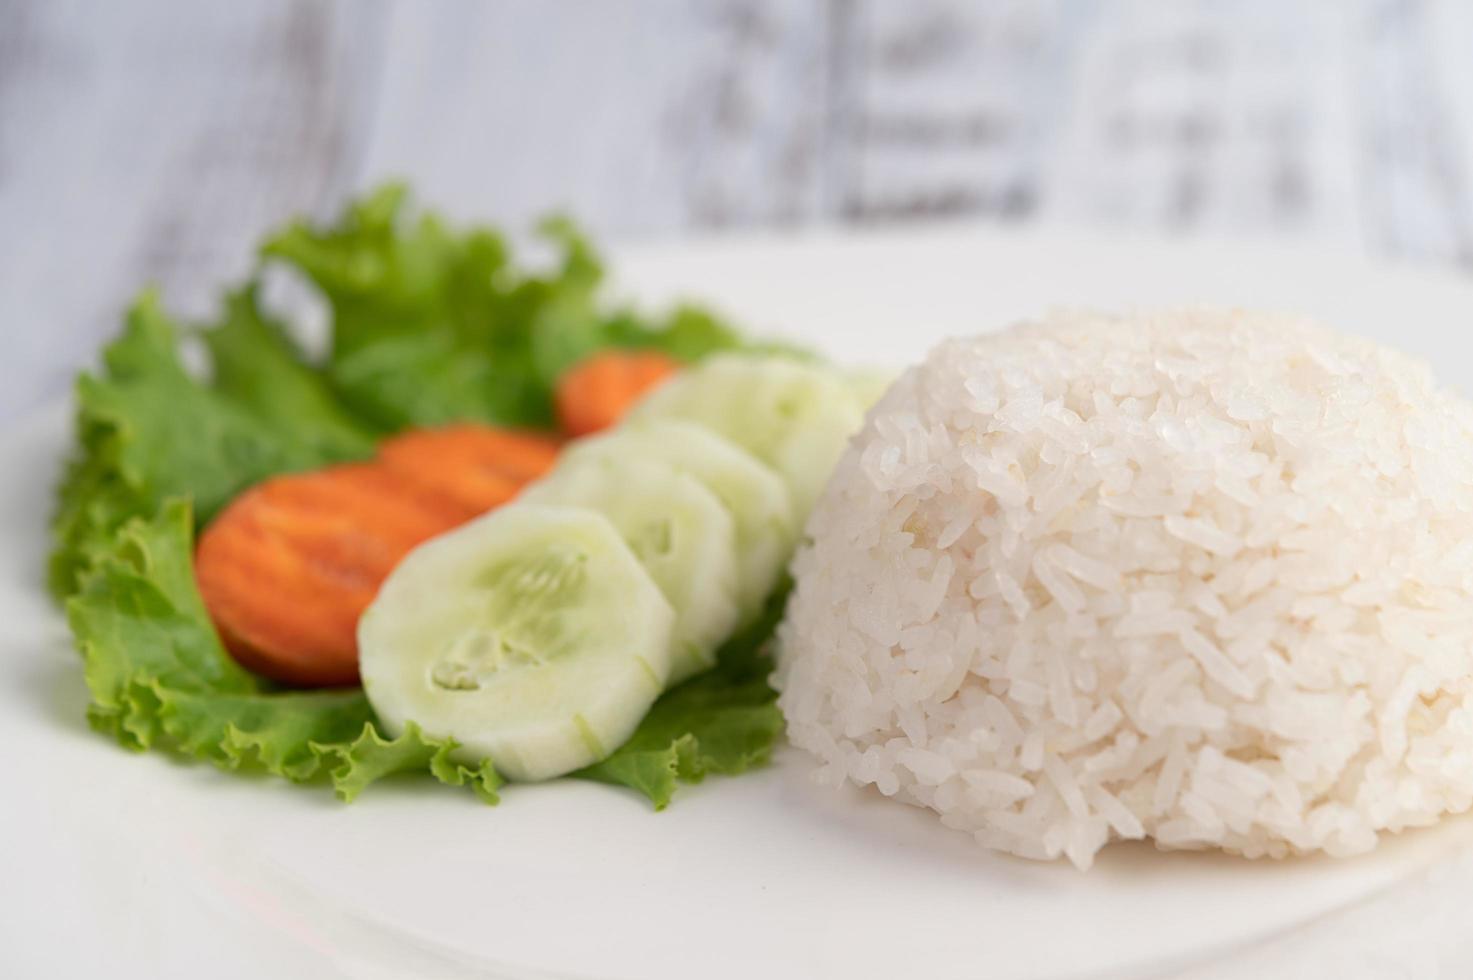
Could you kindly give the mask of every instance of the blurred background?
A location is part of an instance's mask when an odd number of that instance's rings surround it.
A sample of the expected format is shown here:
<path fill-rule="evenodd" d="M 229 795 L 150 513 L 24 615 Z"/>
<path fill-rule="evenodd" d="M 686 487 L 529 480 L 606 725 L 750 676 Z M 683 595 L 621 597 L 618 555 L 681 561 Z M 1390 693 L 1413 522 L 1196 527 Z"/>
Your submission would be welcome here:
<path fill-rule="evenodd" d="M 171 306 L 188 315 L 208 313 L 221 285 L 246 273 L 256 238 L 291 213 L 333 214 L 346 194 L 389 176 L 408 177 L 425 203 L 521 229 L 548 209 L 564 209 L 613 244 L 723 233 L 967 220 L 1002 226 L 1057 224 L 1178 235 L 1271 237 L 1473 270 L 1473 5 L 1462 0 L 1171 0 L 489 0 L 483 3 L 297 0 L 190 3 L 183 0 L 0 0 L 0 414 L 0 425 L 59 395 L 115 325 L 121 304 L 147 280 L 161 284 Z"/>

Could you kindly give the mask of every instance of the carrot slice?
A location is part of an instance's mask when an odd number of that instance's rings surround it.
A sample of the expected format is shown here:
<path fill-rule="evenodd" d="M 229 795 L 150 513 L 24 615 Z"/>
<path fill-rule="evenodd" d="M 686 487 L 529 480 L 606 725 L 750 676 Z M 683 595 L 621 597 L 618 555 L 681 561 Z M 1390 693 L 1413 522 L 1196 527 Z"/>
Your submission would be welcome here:
<path fill-rule="evenodd" d="M 284 683 L 308 686 L 348 685 L 357 682 L 356 623 L 393 567 L 415 545 L 463 522 L 464 512 L 425 492 L 378 464 L 356 464 L 268 480 L 239 496 L 204 530 L 197 549 L 195 571 L 200 593 L 230 653 L 248 669 Z"/>
<path fill-rule="evenodd" d="M 642 396 L 679 369 L 680 363 L 658 352 L 611 351 L 593 355 L 564 372 L 556 384 L 555 397 L 557 415 L 564 431 L 575 437 L 596 432 L 616 424 Z"/>
<path fill-rule="evenodd" d="M 558 442 L 543 436 L 469 424 L 409 432 L 382 443 L 377 461 L 270 479 L 238 496 L 202 533 L 197 551 L 195 573 L 202 597 L 228 650 L 245 667 L 277 681 L 304 686 L 333 686 L 357 683 L 357 622 L 392 569 L 415 546 L 511 499 L 526 483 L 551 469 L 559 450 Z"/>
<path fill-rule="evenodd" d="M 560 449 L 557 442 L 543 435 L 474 424 L 463 424 L 411 431 L 385 441 L 378 450 L 384 465 L 424 492 L 445 500 L 447 506 L 459 507 L 466 520 L 510 500 L 528 482 L 545 474 L 554 464 Z"/>

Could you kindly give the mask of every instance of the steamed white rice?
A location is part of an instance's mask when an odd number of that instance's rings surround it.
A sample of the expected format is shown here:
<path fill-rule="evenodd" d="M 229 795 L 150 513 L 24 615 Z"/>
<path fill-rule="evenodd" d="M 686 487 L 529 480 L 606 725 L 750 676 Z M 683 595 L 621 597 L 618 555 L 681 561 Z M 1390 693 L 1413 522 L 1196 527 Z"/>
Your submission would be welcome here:
<path fill-rule="evenodd" d="M 1315 851 L 1346 855 L 1373 848 L 1380 831 L 1427 824 L 1473 800 L 1473 405 L 1438 387 L 1424 363 L 1299 320 L 1235 312 L 1177 311 L 1151 316 L 1059 315 L 996 335 L 945 342 L 895 384 L 857 435 L 812 517 L 781 642 L 778 682 L 791 740 L 821 760 L 821 778 L 864 785 L 925 808 L 986 846 L 1033 858 L 1067 857 L 1083 869 L 1110 839 L 1150 838 L 1164 848 L 1215 847 L 1253 857 Z"/>

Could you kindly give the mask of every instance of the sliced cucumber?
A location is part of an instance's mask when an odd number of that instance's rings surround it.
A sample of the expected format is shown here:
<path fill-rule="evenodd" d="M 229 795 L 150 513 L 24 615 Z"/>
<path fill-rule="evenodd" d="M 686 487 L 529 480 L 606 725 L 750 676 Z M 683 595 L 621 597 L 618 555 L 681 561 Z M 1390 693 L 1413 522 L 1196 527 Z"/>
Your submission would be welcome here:
<path fill-rule="evenodd" d="M 603 759 L 630 736 L 664 686 L 670 670 L 673 609 L 610 521 L 590 510 L 517 504 L 495 511 L 415 549 L 392 573 L 359 623 L 360 669 L 367 698 L 388 730 L 396 735 L 412 720 L 428 734 L 459 741 L 458 757 L 472 763 L 489 757 L 502 775 L 518 781 L 553 778 Z"/>
<path fill-rule="evenodd" d="M 549 476 L 529 486 L 519 498 L 525 503 L 585 507 L 602 514 L 611 521 L 675 610 L 672 657 L 667 685 L 673 685 L 714 665 L 716 648 L 734 629 L 739 617 L 736 539 L 733 517 L 717 496 L 700 481 L 660 461 L 642 457 L 587 456 L 564 459 Z"/>
<path fill-rule="evenodd" d="M 777 470 L 787 483 L 801 524 L 817 498 L 850 437 L 862 425 L 863 413 L 858 400 L 843 380 L 829 369 L 781 357 L 745 355 L 720 355 L 682 372 L 635 406 L 631 419 L 681 418 L 700 423 L 735 442 Z"/>
<path fill-rule="evenodd" d="M 865 368 L 846 372 L 845 382 L 863 410 L 867 410 L 877 403 L 888 390 L 896 378 L 897 372 L 874 368 Z"/>
<path fill-rule="evenodd" d="M 658 460 L 701 481 L 716 495 L 731 513 L 735 524 L 738 575 L 737 596 L 744 621 L 758 614 L 795 548 L 798 527 L 791 496 L 784 481 L 772 469 L 738 446 L 704 426 L 674 418 L 628 422 L 610 433 L 574 442 L 565 453 L 565 461 L 597 458 Z"/>

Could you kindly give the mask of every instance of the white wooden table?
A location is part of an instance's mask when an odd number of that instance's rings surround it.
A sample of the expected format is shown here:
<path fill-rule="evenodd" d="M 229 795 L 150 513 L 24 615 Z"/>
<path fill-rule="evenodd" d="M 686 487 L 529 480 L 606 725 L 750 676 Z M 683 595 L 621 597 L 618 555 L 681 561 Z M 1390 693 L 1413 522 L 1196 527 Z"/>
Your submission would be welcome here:
<path fill-rule="evenodd" d="M 409 176 L 425 198 L 456 213 L 521 226 L 551 207 L 569 210 L 599 233 L 621 239 L 812 223 L 867 225 L 941 217 L 1009 223 L 1056 222 L 1184 233 L 1286 236 L 1425 262 L 1473 267 L 1473 5 L 1459 0 L 1136 2 L 1108 0 L 526 0 L 431 4 L 388 0 L 193 2 L 186 0 L 0 0 L 0 424 L 58 394 L 116 324 L 119 308 L 144 281 L 158 281 L 176 309 L 202 315 L 221 285 L 246 271 L 253 240 L 292 211 L 332 212 L 344 194 L 389 175 Z"/>

